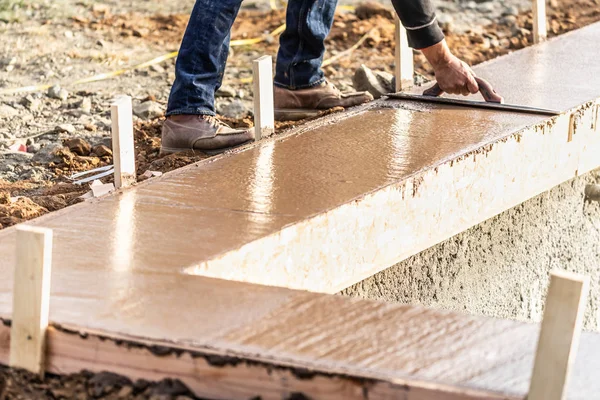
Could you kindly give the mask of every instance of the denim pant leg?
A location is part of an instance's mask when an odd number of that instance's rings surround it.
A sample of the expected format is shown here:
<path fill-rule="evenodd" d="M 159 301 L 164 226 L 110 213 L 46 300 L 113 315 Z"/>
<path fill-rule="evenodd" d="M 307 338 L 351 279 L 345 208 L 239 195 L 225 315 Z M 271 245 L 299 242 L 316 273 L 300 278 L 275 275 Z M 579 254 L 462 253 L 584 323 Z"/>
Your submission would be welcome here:
<path fill-rule="evenodd" d="M 299 89 L 318 85 L 324 81 L 324 74 L 321 67 L 325 50 L 324 41 L 332 27 L 337 0 L 289 0 L 287 9 L 286 24 L 286 29 L 280 38 L 280 48 L 278 53 L 275 78 L 275 85 L 292 89 Z"/>
<path fill-rule="evenodd" d="M 229 50 L 230 33 L 231 27 L 238 13 L 242 0 L 196 0 L 179 52 L 176 64 L 176 78 L 171 90 L 167 111 L 167 115 L 187 114 L 215 115 L 214 94 L 221 84 Z"/>

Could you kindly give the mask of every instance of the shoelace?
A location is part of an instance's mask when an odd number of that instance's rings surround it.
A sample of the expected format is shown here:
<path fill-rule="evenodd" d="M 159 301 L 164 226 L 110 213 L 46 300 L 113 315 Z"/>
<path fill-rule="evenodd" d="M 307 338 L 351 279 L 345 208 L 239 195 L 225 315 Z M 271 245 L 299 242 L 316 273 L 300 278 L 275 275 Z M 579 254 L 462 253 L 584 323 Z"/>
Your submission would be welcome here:
<path fill-rule="evenodd" d="M 228 127 L 229 129 L 229 125 L 226 124 L 221 121 L 217 118 L 213 116 L 207 115 L 202 115 L 201 118 L 208 122 L 210 125 L 216 128 L 218 128 L 222 126 Z"/>

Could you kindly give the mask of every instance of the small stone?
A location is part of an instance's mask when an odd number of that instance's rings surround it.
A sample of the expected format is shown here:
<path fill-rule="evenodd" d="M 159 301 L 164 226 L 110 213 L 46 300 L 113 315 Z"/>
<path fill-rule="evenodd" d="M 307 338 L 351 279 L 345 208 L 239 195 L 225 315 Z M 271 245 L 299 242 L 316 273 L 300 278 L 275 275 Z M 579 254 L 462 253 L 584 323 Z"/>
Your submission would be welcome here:
<path fill-rule="evenodd" d="M 22 101 L 23 104 L 28 110 L 33 111 L 37 111 L 41 108 L 42 104 L 41 100 L 30 95 L 27 95 Z"/>
<path fill-rule="evenodd" d="M 79 106 L 79 109 L 86 114 L 90 114 L 91 112 L 91 106 L 92 106 L 90 98 L 85 97 L 85 98 L 82 99 L 78 106 Z"/>
<path fill-rule="evenodd" d="M 503 16 L 515 16 L 515 17 L 519 15 L 519 10 L 518 8 L 514 6 L 510 6 L 505 9 L 503 13 Z"/>
<path fill-rule="evenodd" d="M 503 25 L 510 27 L 516 26 L 517 22 L 517 20 L 516 16 L 510 15 L 506 15 L 500 19 L 500 23 Z"/>
<path fill-rule="evenodd" d="M 239 119 L 243 118 L 248 115 L 248 109 L 245 105 L 244 102 L 238 99 L 236 99 L 229 103 L 223 103 L 219 104 L 218 109 L 218 113 L 226 117 L 235 119 Z"/>
<path fill-rule="evenodd" d="M 147 120 L 155 119 L 163 116 L 164 114 L 163 107 L 159 104 L 155 102 L 151 101 L 147 101 L 133 107 L 133 113 L 140 118 Z"/>
<path fill-rule="evenodd" d="M 64 145 L 69 148 L 72 153 L 82 156 L 88 156 L 91 150 L 91 146 L 88 142 L 81 138 L 73 138 L 65 141 Z"/>
<path fill-rule="evenodd" d="M 41 145 L 37 143 L 36 143 L 29 145 L 27 148 L 27 152 L 30 153 L 36 153 L 41 149 Z"/>
<path fill-rule="evenodd" d="M 92 148 L 92 153 L 98 156 L 99 157 L 111 157 L 113 154 L 111 149 L 105 145 L 101 144 L 97 145 Z"/>
<path fill-rule="evenodd" d="M 73 32 L 68 30 L 64 32 L 64 36 L 69 39 L 72 39 L 74 36 Z"/>
<path fill-rule="evenodd" d="M 62 101 L 66 101 L 69 95 L 69 92 L 65 89 L 61 88 L 59 85 L 55 85 L 50 88 L 49 88 L 47 93 L 48 97 L 55 99 L 58 99 Z"/>
<path fill-rule="evenodd" d="M 52 163 L 59 163 L 62 159 L 56 153 L 61 150 L 62 146 L 54 144 L 55 145 L 50 145 L 42 147 L 42 148 L 36 152 L 31 161 L 35 162 L 47 164 Z"/>
<path fill-rule="evenodd" d="M 236 90 L 228 86 L 222 86 L 216 91 L 215 96 L 218 97 L 235 97 L 236 95 Z"/>
<path fill-rule="evenodd" d="M 118 398 L 123 399 L 129 397 L 133 392 L 133 388 L 130 386 L 125 386 L 121 388 L 121 389 L 117 394 L 117 396 Z"/>
<path fill-rule="evenodd" d="M 482 3 L 477 6 L 477 9 L 479 12 L 488 14 L 493 12 L 495 8 L 494 3 L 492 2 L 484 2 L 486 3 Z"/>
<path fill-rule="evenodd" d="M 389 19 L 393 19 L 393 13 L 391 9 L 377 2 L 373 1 L 367 1 L 356 6 L 355 11 L 356 16 L 361 20 L 368 19 L 374 16 L 379 15 Z"/>
<path fill-rule="evenodd" d="M 156 72 L 161 74 L 165 72 L 165 68 L 158 64 L 154 64 L 149 68 Z"/>
<path fill-rule="evenodd" d="M 362 64 L 356 71 L 353 77 L 353 87 L 358 91 L 368 91 L 375 98 L 379 98 L 384 95 L 393 91 L 393 87 L 392 83 L 393 75 L 378 71 L 374 71 Z"/>
<path fill-rule="evenodd" d="M 448 13 L 440 13 L 437 18 L 438 18 L 438 23 L 442 29 L 446 30 L 446 31 L 450 32 L 454 29 L 453 28 L 454 17 Z"/>
<path fill-rule="evenodd" d="M 76 133 L 77 130 L 76 129 L 72 124 L 61 124 L 56 127 L 55 130 L 56 131 L 60 133 L 67 133 L 72 134 Z"/>
<path fill-rule="evenodd" d="M 18 115 L 18 111 L 12 107 L 8 105 L 0 105 L 0 118 L 9 118 Z"/>

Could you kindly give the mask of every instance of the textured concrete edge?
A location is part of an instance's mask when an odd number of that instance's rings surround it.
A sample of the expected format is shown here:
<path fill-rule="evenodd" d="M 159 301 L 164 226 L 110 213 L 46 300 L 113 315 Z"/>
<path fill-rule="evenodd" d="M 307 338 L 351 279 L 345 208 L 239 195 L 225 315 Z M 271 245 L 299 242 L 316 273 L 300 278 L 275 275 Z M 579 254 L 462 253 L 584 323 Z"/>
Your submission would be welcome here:
<path fill-rule="evenodd" d="M 321 368 L 309 368 L 283 360 L 264 360 L 237 355 L 233 352 L 180 347 L 172 344 L 127 337 L 107 333 L 91 332 L 50 327 L 48 331 L 48 348 L 45 366 L 48 372 L 59 374 L 77 373 L 83 370 L 98 372 L 107 371 L 126 376 L 131 379 L 161 380 L 167 378 L 181 380 L 196 396 L 227 400 L 244 400 L 257 397 L 264 399 L 303 398 L 316 398 L 326 400 L 361 400 L 365 399 L 382 400 L 393 398 L 409 398 L 413 400 L 517 400 L 523 397 L 506 395 L 482 390 L 464 388 L 440 383 L 369 376 L 347 372 L 336 372 Z M 0 327 L 0 364 L 8 365 L 11 328 L 4 319 Z"/>
<path fill-rule="evenodd" d="M 335 293 L 367 278 L 382 270 L 472 227 L 570 179 L 600 166 L 600 133 L 597 127 L 592 128 L 596 101 L 594 101 L 540 124 L 525 129 L 495 143 L 491 144 L 399 183 L 395 184 L 302 222 L 287 227 L 276 233 L 248 244 L 201 264 L 185 269 L 186 273 L 239 281 L 330 293 Z"/>
<path fill-rule="evenodd" d="M 589 276 L 591 284 L 584 319 L 585 330 L 600 331 L 600 203 L 585 203 L 584 190 L 587 184 L 600 183 L 600 168 L 566 182 L 443 242 L 409 258 L 342 291 L 343 295 L 374 299 L 403 304 L 413 304 L 499 318 L 533 322 L 541 321 L 544 307 L 549 276 L 551 270 L 566 270 Z"/>

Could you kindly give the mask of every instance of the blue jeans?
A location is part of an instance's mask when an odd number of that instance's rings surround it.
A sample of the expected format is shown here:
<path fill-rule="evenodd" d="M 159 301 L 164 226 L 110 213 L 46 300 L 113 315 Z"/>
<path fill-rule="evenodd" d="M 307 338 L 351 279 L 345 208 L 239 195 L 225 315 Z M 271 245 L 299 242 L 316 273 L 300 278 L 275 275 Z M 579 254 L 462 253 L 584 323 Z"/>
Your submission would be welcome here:
<path fill-rule="evenodd" d="M 240 8 L 242 0 L 196 0 L 180 49 L 176 65 L 176 78 L 171 91 L 167 109 L 167 115 L 187 114 L 215 115 L 214 94 L 221 85 L 229 50 L 230 30 Z M 286 29 L 281 36 L 275 74 L 275 85 L 291 89 L 307 88 L 324 82 L 324 74 L 320 68 L 325 50 L 324 41 L 330 31 L 334 16 L 337 0 L 289 0 L 286 19 Z"/>

